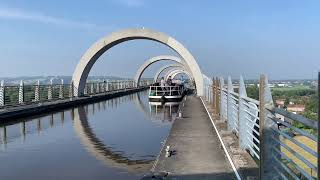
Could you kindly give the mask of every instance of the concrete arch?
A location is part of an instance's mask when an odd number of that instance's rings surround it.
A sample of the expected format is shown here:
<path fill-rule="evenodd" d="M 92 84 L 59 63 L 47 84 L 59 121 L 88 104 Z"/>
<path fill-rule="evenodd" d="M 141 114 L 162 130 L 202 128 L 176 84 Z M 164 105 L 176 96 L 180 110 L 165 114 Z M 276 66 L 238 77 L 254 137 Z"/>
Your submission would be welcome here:
<path fill-rule="evenodd" d="M 155 83 L 158 79 L 161 73 L 169 68 L 178 67 L 184 67 L 179 64 L 168 64 L 170 65 L 166 65 L 160 68 L 156 73 L 154 77 L 154 81 Z"/>
<path fill-rule="evenodd" d="M 140 66 L 135 75 L 134 81 L 136 82 L 137 86 L 139 86 L 140 79 L 143 73 L 148 67 L 154 63 L 159 62 L 157 61 L 162 61 L 166 60 L 174 61 L 182 66 L 187 66 L 184 60 L 181 59 L 175 56 L 165 55 L 159 55 L 161 56 L 156 56 L 151 58 L 147 60 Z"/>
<path fill-rule="evenodd" d="M 176 68 L 166 73 L 164 77 L 166 81 L 169 77 L 170 76 L 174 76 L 172 75 L 177 76 L 175 75 L 183 73 L 186 74 L 190 79 L 190 80 L 192 79 L 192 75 L 185 70 L 183 69 Z M 173 80 L 173 77 L 172 78 Z"/>
<path fill-rule="evenodd" d="M 163 44 L 169 47 L 180 55 L 182 59 L 184 59 L 191 71 L 196 83 L 197 92 L 199 96 L 203 96 L 203 79 L 201 71 L 196 61 L 190 52 L 179 42 L 173 38 L 161 32 L 159 32 L 148 29 L 140 28 L 142 29 L 128 29 L 111 33 L 111 34 L 99 40 L 92 45 L 85 53 L 81 58 L 73 74 L 72 81 L 74 84 L 75 91 L 74 92 L 75 96 L 83 96 L 84 89 L 88 75 L 92 67 L 99 57 L 106 51 L 114 46 L 123 42 L 138 39 L 143 39 L 155 41 Z"/>
<path fill-rule="evenodd" d="M 177 75 L 181 74 L 185 74 L 189 77 L 190 81 L 192 79 L 189 74 L 185 71 L 180 71 L 176 72 L 171 75 L 173 80 Z"/>

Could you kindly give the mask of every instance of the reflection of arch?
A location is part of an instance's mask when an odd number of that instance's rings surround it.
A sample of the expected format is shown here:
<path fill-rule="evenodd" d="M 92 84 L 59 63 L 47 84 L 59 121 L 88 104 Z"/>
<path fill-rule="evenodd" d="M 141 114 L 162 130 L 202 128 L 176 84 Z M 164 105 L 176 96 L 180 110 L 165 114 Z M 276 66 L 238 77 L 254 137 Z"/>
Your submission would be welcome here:
<path fill-rule="evenodd" d="M 161 73 L 169 68 L 178 67 L 184 67 L 179 64 L 168 64 L 170 65 L 166 65 L 160 68 L 158 72 L 157 71 L 154 77 L 154 81 L 155 83 L 158 79 Z"/>
<path fill-rule="evenodd" d="M 163 33 L 154 31 L 147 29 L 141 28 L 143 29 L 129 29 L 112 33 L 109 35 L 99 40 L 90 47 L 85 53 L 82 57 L 75 70 L 73 74 L 72 80 L 74 84 L 75 92 L 74 91 L 75 96 L 83 96 L 86 80 L 91 69 L 94 64 L 99 57 L 105 52 L 112 47 L 123 42 L 131 40 L 140 39 L 145 39 L 155 41 L 163 44 L 169 47 L 176 52 L 185 60 L 186 64 L 190 69 L 195 80 L 198 95 L 201 96 L 203 95 L 203 80 L 201 71 L 196 61 L 189 51 L 179 42 L 173 38 Z"/>
<path fill-rule="evenodd" d="M 114 152 L 108 147 L 103 144 L 96 136 L 93 132 L 89 124 L 87 119 L 87 115 L 83 106 L 81 106 L 76 109 L 75 108 L 74 124 L 74 128 L 83 145 L 85 146 L 88 151 L 98 159 L 102 161 L 109 166 L 124 169 L 130 172 L 144 172 L 148 171 L 151 167 L 151 160 L 131 160 L 127 157 L 125 157 L 124 153 L 118 151 Z"/>
<path fill-rule="evenodd" d="M 167 60 L 174 61 L 182 66 L 187 66 L 184 61 L 179 58 L 175 56 L 165 55 L 160 55 L 162 56 L 158 56 L 151 58 L 144 62 L 145 63 L 141 66 L 140 67 L 136 73 L 135 77 L 134 79 L 137 85 L 139 86 L 140 79 L 142 75 L 146 68 L 147 68 L 151 65 L 156 62 L 161 61 Z"/>

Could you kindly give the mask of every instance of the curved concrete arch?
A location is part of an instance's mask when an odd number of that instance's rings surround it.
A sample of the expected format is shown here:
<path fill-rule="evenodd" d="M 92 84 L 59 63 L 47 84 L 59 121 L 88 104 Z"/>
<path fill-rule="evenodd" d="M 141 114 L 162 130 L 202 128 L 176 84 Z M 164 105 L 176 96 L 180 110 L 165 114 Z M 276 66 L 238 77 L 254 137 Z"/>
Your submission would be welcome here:
<path fill-rule="evenodd" d="M 182 74 L 186 74 L 191 81 L 192 78 L 191 77 L 187 72 L 183 71 L 180 71 L 176 72 L 171 75 L 173 80 L 177 75 Z"/>
<path fill-rule="evenodd" d="M 181 64 L 181 66 L 187 66 L 187 65 L 184 60 L 181 59 L 175 56 L 167 55 L 159 55 L 161 56 L 156 56 L 149 59 L 144 62 L 143 65 L 141 65 L 135 75 L 134 81 L 136 82 L 137 86 L 139 86 L 140 79 L 143 73 L 148 67 L 154 63 L 159 62 L 157 61 L 162 61 L 166 60 L 166 61 L 170 60 L 171 61 L 175 61 L 177 63 Z"/>
<path fill-rule="evenodd" d="M 156 73 L 154 77 L 154 81 L 155 83 L 158 79 L 161 73 L 166 70 L 170 68 L 177 67 L 184 67 L 179 64 L 168 64 L 170 65 L 166 65 L 160 68 Z"/>
<path fill-rule="evenodd" d="M 121 43 L 127 41 L 138 39 L 143 39 L 155 41 L 163 44 L 169 47 L 180 55 L 182 59 L 184 59 L 191 71 L 196 83 L 197 92 L 199 96 L 203 96 L 203 80 L 201 70 L 199 66 L 194 58 L 190 52 L 179 42 L 173 38 L 161 32 L 159 32 L 148 29 L 140 28 L 142 29 L 128 29 L 111 33 L 111 34 L 99 40 L 92 45 L 85 53 L 81 58 L 73 74 L 72 81 L 74 85 L 74 92 L 75 96 L 83 96 L 86 80 L 91 69 L 94 64 L 101 55 L 109 49 L 116 45 Z"/>
<path fill-rule="evenodd" d="M 173 76 L 175 73 L 175 75 L 183 73 L 187 75 L 190 79 L 192 79 L 192 75 L 187 72 L 186 70 L 177 68 L 175 68 L 166 73 L 164 77 L 166 81 L 169 77 L 169 76 Z M 173 80 L 173 77 L 172 78 Z"/>

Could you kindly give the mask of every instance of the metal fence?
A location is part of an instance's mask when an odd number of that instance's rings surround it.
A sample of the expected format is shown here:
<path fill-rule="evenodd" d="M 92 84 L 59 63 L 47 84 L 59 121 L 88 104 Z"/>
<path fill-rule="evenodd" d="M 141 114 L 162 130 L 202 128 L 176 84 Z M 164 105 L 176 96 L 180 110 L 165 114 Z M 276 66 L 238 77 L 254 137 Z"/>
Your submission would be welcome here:
<path fill-rule="evenodd" d="M 14 106 L 28 105 L 29 104 L 49 101 L 53 101 L 75 97 L 74 94 L 74 84 L 64 84 L 62 80 L 60 84 L 54 84 L 40 85 L 39 81 L 34 85 L 25 85 L 22 80 L 19 85 L 7 85 L 1 80 L 0 89 L 0 108 L 6 108 Z M 136 83 L 131 80 L 114 80 L 116 81 L 92 82 L 86 84 L 84 90 L 84 95 L 86 96 L 103 93 L 134 88 L 136 87 Z M 151 81 L 147 80 L 142 80 L 140 83 L 141 85 L 146 86 L 152 83 Z"/>
<path fill-rule="evenodd" d="M 319 163 L 318 159 L 319 153 L 317 149 L 319 142 L 318 138 L 319 132 L 318 122 L 276 107 L 274 105 L 270 89 L 268 85 L 267 76 L 261 75 L 259 85 L 259 100 L 253 99 L 247 96 L 245 83 L 241 76 L 239 82 L 239 87 L 236 93 L 234 88 L 230 76 L 227 81 L 227 85 L 224 85 L 224 78 L 214 78 L 211 84 L 207 84 L 205 88 L 205 98 L 212 104 L 215 111 L 220 117 L 220 119 L 226 121 L 229 130 L 235 133 L 238 138 L 240 147 L 248 151 L 255 160 L 259 163 L 260 171 L 260 179 L 319 179 Z"/>

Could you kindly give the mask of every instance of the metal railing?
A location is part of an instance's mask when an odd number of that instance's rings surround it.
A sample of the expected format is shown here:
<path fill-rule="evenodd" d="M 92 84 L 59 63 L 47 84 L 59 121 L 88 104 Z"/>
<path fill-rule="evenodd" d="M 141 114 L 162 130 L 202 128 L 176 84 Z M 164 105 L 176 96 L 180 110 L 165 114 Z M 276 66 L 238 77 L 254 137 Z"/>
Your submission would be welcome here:
<path fill-rule="evenodd" d="M 183 86 L 163 86 L 165 87 L 157 86 L 151 86 L 149 88 L 150 90 L 149 95 L 152 96 L 164 96 L 162 95 L 171 96 L 178 96 L 183 94 Z"/>
<path fill-rule="evenodd" d="M 205 95 L 208 102 L 212 103 L 213 107 L 222 120 L 226 121 L 229 130 L 235 133 L 238 138 L 240 147 L 248 151 L 255 160 L 259 163 L 260 173 L 260 179 L 319 179 L 319 153 L 317 149 L 319 142 L 318 138 L 319 132 L 318 122 L 279 108 L 274 107 L 271 93 L 266 76 L 262 75 L 260 78 L 259 89 L 259 100 L 254 99 L 247 97 L 246 89 L 243 78 L 240 76 L 239 89 L 235 93 L 230 76 L 225 87 L 223 78 L 214 78 L 212 82 L 205 87 Z M 279 116 L 283 116 L 284 120 L 278 119 Z M 298 124 L 301 126 L 296 126 Z"/>
<path fill-rule="evenodd" d="M 60 84 L 52 84 L 40 85 L 39 81 L 34 85 L 25 85 L 22 80 L 19 85 L 5 85 L 3 81 L 1 81 L 0 88 L 0 108 L 6 108 L 15 106 L 28 105 L 28 104 L 44 102 L 60 100 L 74 97 L 75 88 L 73 83 L 69 84 L 64 84 L 62 80 Z M 135 82 L 132 80 L 117 80 L 113 81 L 94 82 L 86 83 L 83 94 L 86 96 L 114 91 L 123 90 L 137 87 Z M 141 83 L 145 86 L 150 85 L 153 81 L 146 80 L 142 80 Z"/>

